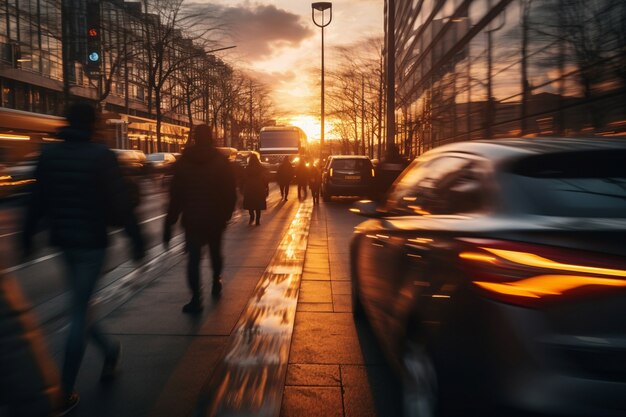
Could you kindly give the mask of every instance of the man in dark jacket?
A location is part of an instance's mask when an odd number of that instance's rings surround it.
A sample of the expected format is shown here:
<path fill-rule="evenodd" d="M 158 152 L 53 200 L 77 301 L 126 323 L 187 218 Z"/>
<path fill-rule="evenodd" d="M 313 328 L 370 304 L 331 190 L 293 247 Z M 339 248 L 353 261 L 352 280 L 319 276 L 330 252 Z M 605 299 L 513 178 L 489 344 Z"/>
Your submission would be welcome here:
<path fill-rule="evenodd" d="M 288 201 L 289 188 L 294 176 L 294 169 L 291 163 L 289 156 L 284 156 L 283 160 L 278 168 L 277 173 L 277 181 L 280 187 L 281 197 L 284 201 Z"/>
<path fill-rule="evenodd" d="M 185 231 L 186 244 L 188 255 L 187 280 L 192 294 L 191 302 L 183 306 L 183 312 L 195 314 L 203 310 L 200 277 L 201 248 L 208 243 L 213 273 L 212 295 L 217 296 L 221 293 L 223 261 L 221 247 L 223 233 L 235 207 L 236 197 L 236 186 L 235 177 L 231 166 L 227 159 L 217 151 L 213 145 L 211 129 L 206 125 L 200 125 L 195 128 L 195 144 L 187 148 L 175 166 L 170 191 L 170 203 L 165 221 L 163 239 L 167 247 L 171 236 L 171 228 L 182 214 L 182 225 Z"/>
<path fill-rule="evenodd" d="M 97 343 L 105 358 L 101 379 L 109 379 L 114 376 L 120 353 L 120 344 L 108 338 L 95 323 L 90 323 L 87 315 L 90 298 L 103 267 L 108 239 L 107 227 L 111 219 L 123 225 L 133 244 L 135 261 L 141 259 L 144 253 L 144 245 L 115 154 L 104 145 L 91 142 L 97 114 L 94 107 L 82 101 L 70 106 L 67 117 L 69 125 L 61 130 L 59 135 L 64 141 L 43 149 L 35 172 L 36 181 L 27 210 L 23 235 L 23 249 L 26 256 L 31 253 L 33 236 L 37 231 L 40 219 L 46 218 L 46 224 L 50 230 L 50 244 L 60 248 L 67 271 L 67 277 L 72 295 L 71 320 L 62 375 L 62 384 L 69 407 L 78 402 L 78 396 L 73 390 L 86 345 L 86 334 Z"/>

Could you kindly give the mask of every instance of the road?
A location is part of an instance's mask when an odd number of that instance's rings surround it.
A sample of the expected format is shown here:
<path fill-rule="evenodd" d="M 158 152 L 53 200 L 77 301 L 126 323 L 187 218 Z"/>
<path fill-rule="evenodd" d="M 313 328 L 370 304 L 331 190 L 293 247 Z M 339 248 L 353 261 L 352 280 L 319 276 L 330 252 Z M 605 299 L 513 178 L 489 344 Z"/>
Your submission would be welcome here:
<path fill-rule="evenodd" d="M 216 401 L 216 374 L 233 371 L 225 364 L 241 322 L 255 299 L 260 299 L 257 292 L 285 241 L 294 233 L 290 225 L 301 216 L 304 207 L 310 207 L 310 217 L 306 221 L 306 254 L 299 296 L 296 291 L 297 309 L 290 307 L 292 324 L 282 351 L 287 353 L 271 389 L 276 402 L 274 412 L 266 415 L 301 416 L 303 407 L 314 397 L 316 405 L 306 415 L 326 415 L 393 416 L 398 414 L 399 394 L 398 384 L 380 354 L 367 325 L 353 322 L 350 312 L 347 253 L 352 228 L 363 219 L 347 212 L 352 200 L 340 200 L 315 206 L 298 202 L 293 187 L 289 202 L 282 202 L 276 186 L 272 185 L 266 210 L 258 227 L 247 225 L 247 212 L 237 209 L 225 236 L 224 294 L 221 300 L 207 299 L 207 307 L 200 318 L 192 318 L 179 311 L 189 297 L 184 278 L 185 265 L 181 232 L 177 228 L 169 252 L 161 246 L 161 230 L 167 196 L 161 187 L 147 181 L 142 184 L 142 198 L 138 213 L 148 245 L 148 255 L 142 265 L 136 265 L 131 259 L 123 231 L 113 229 L 105 274 L 95 296 L 96 316 L 112 336 L 122 341 L 124 348 L 123 373 L 112 386 L 103 386 L 96 381 L 102 362 L 94 348 L 89 348 L 77 383 L 82 399 L 75 416 L 160 416 L 227 415 L 210 413 L 211 403 Z M 60 365 L 67 326 L 67 296 L 57 250 L 45 246 L 45 236 L 40 236 L 37 254 L 27 262 L 20 262 L 16 248 L 22 207 L 18 202 L 3 202 L 0 210 L 0 248 L 11 262 L 5 268 L 17 277 L 44 327 L 52 354 Z M 277 356 L 280 350 L 275 344 L 267 353 L 272 357 Z M 255 350 L 246 343 L 245 361 Z M 278 306 L 288 301 L 278 297 L 272 302 Z M 328 327 L 316 328 L 320 320 L 328 323 Z M 320 381 L 320 372 L 331 379 Z"/>

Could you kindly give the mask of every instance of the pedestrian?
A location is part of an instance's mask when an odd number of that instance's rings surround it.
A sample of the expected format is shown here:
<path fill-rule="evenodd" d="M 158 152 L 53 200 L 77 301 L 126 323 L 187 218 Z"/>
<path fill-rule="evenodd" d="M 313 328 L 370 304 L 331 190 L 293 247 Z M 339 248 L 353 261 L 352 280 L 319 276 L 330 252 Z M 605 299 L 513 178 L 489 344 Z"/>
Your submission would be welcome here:
<path fill-rule="evenodd" d="M 0 415 L 6 415 L 2 413 L 3 407 L 9 416 L 22 417 L 46 417 L 63 410 L 62 395 L 58 371 L 45 345 L 42 333 L 33 316 L 32 307 L 27 303 L 17 282 L 13 276 L 0 272 Z"/>
<path fill-rule="evenodd" d="M 181 308 L 184 313 L 197 314 L 203 310 L 203 301 L 200 268 L 201 254 L 204 246 L 208 245 L 213 275 L 211 294 L 216 297 L 221 294 L 223 265 L 222 246 L 222 237 L 235 206 L 237 196 L 235 176 L 230 163 L 214 146 L 212 132 L 208 125 L 202 124 L 194 128 L 195 143 L 185 149 L 181 158 L 175 165 L 170 187 L 170 200 L 163 233 L 163 240 L 165 247 L 169 245 L 172 227 L 181 216 L 185 236 L 186 250 L 188 255 L 187 274 L 187 281 L 191 294 L 191 300 Z"/>
<path fill-rule="evenodd" d="M 296 180 L 298 188 L 298 200 L 307 199 L 307 190 L 309 179 L 309 171 L 306 162 L 302 156 L 301 156 L 299 160 L 298 164 L 296 168 Z"/>
<path fill-rule="evenodd" d="M 321 183 L 321 172 L 315 163 L 310 169 L 309 184 L 309 188 L 310 188 L 314 204 L 319 204 L 319 198 Z"/>
<path fill-rule="evenodd" d="M 96 119 L 95 107 L 85 102 L 77 102 L 69 106 L 67 114 L 68 125 L 60 130 L 59 136 L 63 141 L 43 148 L 35 172 L 35 182 L 27 207 L 22 244 L 25 257 L 32 253 L 32 241 L 42 218 L 50 231 L 50 244 L 60 248 L 67 273 L 67 279 L 71 294 L 71 319 L 62 372 L 62 387 L 65 397 L 65 409 L 71 408 L 78 403 L 78 395 L 74 389 L 76 379 L 82 360 L 88 337 L 96 343 L 104 357 L 104 365 L 100 376 L 102 381 L 111 380 L 115 375 L 121 352 L 120 343 L 105 335 L 99 325 L 89 320 L 88 310 L 91 297 L 104 264 L 108 239 L 107 227 L 112 222 L 123 225 L 133 244 L 133 259 L 140 260 L 144 255 L 144 243 L 115 154 L 104 145 L 92 141 Z"/>
<path fill-rule="evenodd" d="M 253 224 L 260 225 L 261 211 L 266 209 L 266 198 L 269 193 L 267 175 L 256 154 L 252 154 L 249 159 L 249 163 L 245 170 L 243 192 L 244 196 L 243 201 L 243 208 L 249 212 L 250 217 L 249 224 Z"/>
<path fill-rule="evenodd" d="M 291 163 L 289 156 L 285 156 L 282 162 L 277 171 L 277 181 L 279 185 L 281 194 L 281 198 L 287 202 L 288 198 L 290 184 L 293 179 L 294 175 L 294 169 Z"/>

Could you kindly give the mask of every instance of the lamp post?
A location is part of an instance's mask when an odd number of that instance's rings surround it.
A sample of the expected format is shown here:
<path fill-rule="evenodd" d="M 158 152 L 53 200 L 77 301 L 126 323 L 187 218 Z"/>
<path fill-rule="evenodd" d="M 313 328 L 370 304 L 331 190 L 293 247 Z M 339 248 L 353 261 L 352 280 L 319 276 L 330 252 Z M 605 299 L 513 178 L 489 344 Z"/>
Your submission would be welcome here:
<path fill-rule="evenodd" d="M 332 20 L 332 2 L 314 2 L 312 5 L 312 19 L 315 25 L 321 28 L 321 121 L 320 144 L 320 156 L 322 156 L 324 151 L 324 135 L 325 131 L 324 122 L 325 115 L 324 98 L 325 85 L 324 82 L 324 28 L 330 24 Z M 321 23 L 318 23 L 315 18 L 315 12 L 316 10 L 320 12 L 322 18 Z M 328 22 L 325 22 L 325 11 L 328 10 L 330 14 Z"/>

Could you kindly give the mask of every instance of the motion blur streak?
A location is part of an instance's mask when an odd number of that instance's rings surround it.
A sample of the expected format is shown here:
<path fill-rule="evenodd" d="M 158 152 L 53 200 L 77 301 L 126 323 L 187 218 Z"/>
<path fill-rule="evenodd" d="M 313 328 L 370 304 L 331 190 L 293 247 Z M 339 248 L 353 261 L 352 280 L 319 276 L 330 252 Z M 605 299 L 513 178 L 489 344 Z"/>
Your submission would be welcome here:
<path fill-rule="evenodd" d="M 493 263 L 497 260 L 495 257 L 479 253 L 469 252 L 463 252 L 458 255 L 462 259 L 479 261 Z"/>
<path fill-rule="evenodd" d="M 587 273 L 622 277 L 626 277 L 626 271 L 624 270 L 613 269 L 593 267 L 581 265 L 565 264 L 550 260 L 531 253 L 504 250 L 488 248 L 481 248 L 512 262 L 529 266 L 567 271 Z"/>
<path fill-rule="evenodd" d="M 313 206 L 310 199 L 301 204 L 272 259 L 256 287 L 250 300 L 230 337 L 223 360 L 217 367 L 206 389 L 198 416 L 275 416 L 279 414 L 299 293 L 300 283 L 308 241 L 309 227 Z"/>
<path fill-rule="evenodd" d="M 579 276 L 557 275 L 543 275 L 508 283 L 498 283 L 474 281 L 474 284 L 490 291 L 503 294 L 523 297 L 538 298 L 544 295 L 562 295 L 564 292 L 585 286 L 603 286 L 626 287 L 626 281 L 615 279 L 591 277 Z"/>

